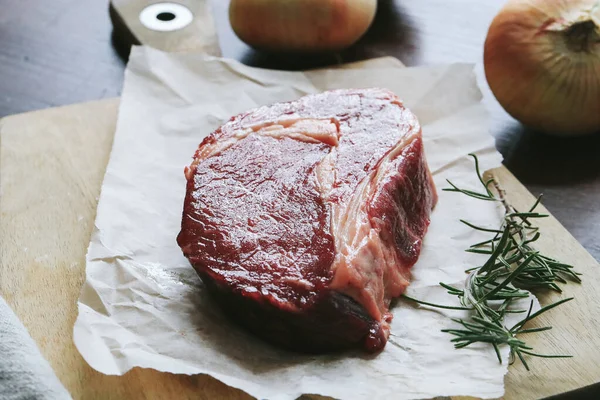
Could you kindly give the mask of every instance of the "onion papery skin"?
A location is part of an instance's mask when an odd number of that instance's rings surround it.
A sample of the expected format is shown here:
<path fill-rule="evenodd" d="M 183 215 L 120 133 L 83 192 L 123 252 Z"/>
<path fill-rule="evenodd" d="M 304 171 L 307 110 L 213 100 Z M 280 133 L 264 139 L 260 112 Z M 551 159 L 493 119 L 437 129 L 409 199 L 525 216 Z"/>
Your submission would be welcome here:
<path fill-rule="evenodd" d="M 507 112 L 525 125 L 545 133 L 563 136 L 576 136 L 600 132 L 600 0 L 510 0 L 494 20 L 489 30 L 484 49 L 484 62 L 486 78 L 494 95 Z"/>
<path fill-rule="evenodd" d="M 350 46 L 360 39 L 369 28 L 374 18 L 377 7 L 377 0 L 231 0 L 229 14 L 231 26 L 238 37 L 247 44 L 257 49 L 280 52 L 315 53 L 341 50 Z"/>

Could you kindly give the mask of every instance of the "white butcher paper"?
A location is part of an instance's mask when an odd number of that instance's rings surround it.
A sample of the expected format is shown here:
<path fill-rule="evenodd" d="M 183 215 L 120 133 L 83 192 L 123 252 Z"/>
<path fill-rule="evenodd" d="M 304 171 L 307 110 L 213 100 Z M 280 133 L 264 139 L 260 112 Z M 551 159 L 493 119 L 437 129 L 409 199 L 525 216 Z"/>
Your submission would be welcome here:
<path fill-rule="evenodd" d="M 74 342 L 85 360 L 95 369 L 106 374 L 122 375 L 135 366 L 182 374 L 208 374 L 259 399 L 292 400 L 303 394 L 316 394 L 342 399 L 416 399 L 455 395 L 495 398 L 503 396 L 508 348 L 502 348 L 504 363 L 500 365 L 491 346 L 475 345 L 456 351 L 443 329 L 455 326 L 448 316 L 462 316 L 461 311 L 438 310 L 401 300 L 391 309 L 394 315 L 388 344 L 382 353 L 372 356 L 359 350 L 333 355 L 311 356 L 282 351 L 252 336 L 229 321 L 209 296 L 175 241 L 180 228 L 186 182 L 183 172 L 202 139 L 232 116 L 253 108 L 335 88 L 385 87 L 395 92 L 418 117 L 422 125 L 427 158 L 438 189 L 439 199 L 407 294 L 426 301 L 452 305 L 458 302 L 437 284 L 441 282 L 461 284 L 465 278 L 465 269 L 482 264 L 484 256 L 464 252 L 469 245 L 489 237 L 458 222 L 460 217 L 488 227 L 498 227 L 503 213 L 494 202 L 479 201 L 458 193 L 444 192 L 447 179 L 470 189 L 478 185 L 469 153 L 478 153 L 483 170 L 500 165 L 501 156 L 496 152 L 472 65 L 460 64 L 405 69 L 397 60 L 367 62 L 361 69 L 335 69 L 306 72 L 287 72 L 251 68 L 234 61 L 197 54 L 168 54 L 146 47 L 134 47 L 128 64 L 113 147 L 102 188 L 95 224 L 87 256 L 86 278 L 79 301 L 79 314 L 74 327 Z"/>

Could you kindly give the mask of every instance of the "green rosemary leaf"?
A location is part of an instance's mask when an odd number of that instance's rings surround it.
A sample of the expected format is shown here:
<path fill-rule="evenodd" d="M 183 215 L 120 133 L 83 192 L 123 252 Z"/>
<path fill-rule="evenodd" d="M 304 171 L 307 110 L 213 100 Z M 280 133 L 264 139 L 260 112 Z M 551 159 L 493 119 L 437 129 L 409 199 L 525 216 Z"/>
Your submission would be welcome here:
<path fill-rule="evenodd" d="M 522 334 L 540 332 L 550 330 L 553 328 L 550 326 L 546 327 L 536 328 L 524 329 L 519 330 L 519 334 Z"/>
<path fill-rule="evenodd" d="M 495 229 L 480 227 L 468 222 L 469 221 L 463 220 L 461 218 L 460 222 L 476 230 L 482 231 L 484 232 L 488 232 L 501 234 L 504 232 L 503 231 Z"/>
<path fill-rule="evenodd" d="M 466 250 L 465 251 L 465 252 L 477 254 L 491 254 L 494 252 L 491 250 L 487 250 L 470 248 Z"/>
<path fill-rule="evenodd" d="M 447 180 L 447 181 L 452 187 L 453 188 L 448 188 L 442 189 L 443 191 L 452 192 L 459 192 L 471 197 L 482 200 L 489 201 L 499 201 L 495 198 L 487 196 L 489 195 L 473 191 L 464 189 L 461 189 L 454 185 L 451 181 Z"/>
<path fill-rule="evenodd" d="M 527 371 L 530 371 L 530 369 L 527 363 L 523 357 L 520 350 L 515 350 L 515 352 L 520 360 L 521 360 L 522 364 L 523 364 Z"/>
<path fill-rule="evenodd" d="M 484 327 L 491 331 L 498 332 L 502 332 L 505 330 L 500 325 L 490 322 L 483 318 L 477 316 L 473 316 L 471 320 L 475 321 L 480 324 Z"/>
<path fill-rule="evenodd" d="M 541 236 L 542 235 L 538 232 L 536 232 L 536 234 L 532 237 L 528 239 L 526 239 L 523 243 L 523 245 L 526 245 L 537 241 Z"/>
<path fill-rule="evenodd" d="M 510 236 L 510 234 L 508 231 L 504 231 L 500 240 L 494 251 L 490 257 L 486 262 L 480 269 L 481 272 L 484 273 L 490 270 L 495 264 L 496 260 L 502 253 L 504 251 Z"/>
<path fill-rule="evenodd" d="M 537 357 L 542 358 L 571 358 L 574 356 L 570 355 L 547 355 L 539 354 L 531 352 L 525 350 L 521 350 L 522 353 Z"/>
<path fill-rule="evenodd" d="M 494 349 L 499 362 L 500 363 L 502 363 L 502 360 L 498 345 L 495 343 L 493 343 L 493 347 Z"/>
<path fill-rule="evenodd" d="M 532 212 L 524 212 L 522 213 L 516 212 L 512 213 L 510 213 L 505 215 L 506 218 L 519 218 L 523 219 L 534 218 L 546 218 L 550 216 L 547 214 L 543 214 Z"/>
<path fill-rule="evenodd" d="M 567 298 L 556 302 L 541 308 L 541 309 L 536 312 L 532 314 L 528 314 L 526 318 L 520 321 L 511 328 L 511 332 L 515 330 L 515 328 L 518 329 L 524 325 L 528 322 L 534 319 L 540 315 L 558 306 L 574 299 L 572 296 L 571 298 Z"/>
<path fill-rule="evenodd" d="M 404 294 L 404 295 L 401 296 L 416 303 L 437 308 L 453 310 L 464 310 L 468 311 L 472 310 L 470 308 L 462 307 L 458 307 L 441 305 L 418 300 Z"/>
<path fill-rule="evenodd" d="M 475 230 L 495 234 L 492 238 L 472 245 L 465 251 L 488 257 L 483 264 L 466 270 L 467 276 L 463 290 L 444 283 L 439 284 L 448 291 L 448 295 L 456 296 L 463 307 L 454 307 L 435 304 L 403 296 L 419 304 L 445 309 L 468 311 L 470 315 L 468 320 L 451 318 L 460 327 L 441 330 L 455 337 L 450 340 L 458 350 L 474 343 L 489 343 L 493 347 L 499 362 L 502 362 L 499 349 L 499 345 L 508 345 L 510 349 L 510 361 L 511 365 L 517 357 L 529 371 L 529 367 L 524 356 L 551 358 L 562 358 L 571 356 L 537 354 L 534 349 L 516 336 L 524 334 L 538 333 L 553 329 L 549 326 L 532 328 L 523 328 L 526 324 L 546 312 L 572 299 L 563 299 L 533 312 L 533 299 L 527 310 L 516 308 L 516 300 L 530 297 L 530 293 L 522 289 L 541 289 L 561 292 L 560 284 L 565 284 L 569 281 L 581 282 L 580 274 L 574 270 L 573 266 L 558 261 L 542 254 L 531 246 L 542 237 L 539 227 L 535 226 L 531 220 L 548 217 L 547 214 L 535 212 L 541 201 L 541 196 L 537 198 L 532 207 L 526 212 L 521 212 L 507 203 L 502 192 L 493 178 L 484 181 L 476 155 L 471 154 L 474 160 L 477 177 L 486 193 L 463 189 L 448 181 L 451 187 L 442 190 L 464 194 L 470 197 L 487 201 L 497 201 L 503 204 L 505 212 L 500 228 L 496 229 L 481 227 L 464 220 L 459 221 Z M 505 325 L 506 314 L 527 314 L 509 329 Z M 498 198 L 491 190 L 493 184 L 497 188 Z"/>
<path fill-rule="evenodd" d="M 479 180 L 486 190 L 488 195 L 488 197 L 496 199 L 495 198 L 495 197 L 489 188 L 489 184 L 493 183 L 493 179 L 491 179 L 486 182 L 484 182 L 483 178 L 483 174 L 481 174 L 478 157 L 473 153 L 468 154 L 473 158 L 475 166 L 476 173 L 479 179 Z"/>
<path fill-rule="evenodd" d="M 449 333 L 456 335 L 463 336 L 461 335 L 466 335 L 470 334 L 474 332 L 481 333 L 481 330 L 466 330 L 448 329 L 443 329 L 442 332 Z"/>
<path fill-rule="evenodd" d="M 543 195 L 539 195 L 536 201 L 530 209 L 529 212 L 533 212 L 538 206 L 541 202 Z"/>
<path fill-rule="evenodd" d="M 492 178 L 491 178 L 483 184 L 486 190 L 490 197 L 495 197 L 493 193 L 489 188 L 491 184 L 495 183 L 494 179 Z"/>
<path fill-rule="evenodd" d="M 514 278 L 520 274 L 525 268 L 527 268 L 532 259 L 537 255 L 534 253 L 529 256 L 524 262 L 515 269 L 511 273 L 504 281 L 486 294 L 483 299 L 489 298 L 495 294 L 500 290 L 510 284 Z"/>
<path fill-rule="evenodd" d="M 444 283 L 440 282 L 439 285 L 446 289 L 450 292 L 455 292 L 458 294 L 462 294 L 463 292 L 463 291 L 450 285 L 448 285 Z"/>
<path fill-rule="evenodd" d="M 472 248 L 489 245 L 491 245 L 496 242 L 500 240 L 500 237 L 498 232 L 495 237 L 491 239 L 484 241 L 480 242 L 470 246 Z"/>
<path fill-rule="evenodd" d="M 452 318 L 451 317 L 451 321 L 452 321 L 459 324 L 464 326 L 468 328 L 471 327 L 477 328 L 477 326 L 473 324 L 471 324 L 462 319 Z"/>

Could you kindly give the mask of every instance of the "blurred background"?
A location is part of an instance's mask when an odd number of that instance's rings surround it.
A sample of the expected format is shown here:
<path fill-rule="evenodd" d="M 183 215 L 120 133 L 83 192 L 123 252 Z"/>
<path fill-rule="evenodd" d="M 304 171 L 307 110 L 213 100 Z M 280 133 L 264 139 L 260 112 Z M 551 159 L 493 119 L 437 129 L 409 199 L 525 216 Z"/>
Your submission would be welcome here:
<path fill-rule="evenodd" d="M 596 238 L 600 232 L 600 212 L 597 205 L 600 197 L 600 135 L 591 135 L 581 138 L 558 138 L 527 129 L 510 117 L 497 102 L 487 85 L 482 65 L 484 44 L 489 25 L 506 1 L 500 0 L 395 0 L 379 0 L 377 6 L 377 13 L 369 30 L 357 43 L 345 50 L 310 56 L 289 54 L 279 55 L 252 49 L 238 38 L 232 29 L 228 15 L 229 0 L 211 0 L 211 13 L 222 55 L 253 66 L 278 69 L 306 69 L 382 56 L 395 56 L 408 66 L 460 62 L 476 63 L 478 78 L 491 118 L 490 132 L 496 137 L 497 147 L 504 157 L 506 166 L 536 195 L 545 193 L 544 204 L 591 253 L 596 259 L 600 259 L 600 244 Z M 120 25 L 113 32 L 108 1 L 42 0 L 3 0 L 0 21 L 0 117 L 39 109 L 120 96 L 128 48 L 132 41 L 126 26 Z"/>

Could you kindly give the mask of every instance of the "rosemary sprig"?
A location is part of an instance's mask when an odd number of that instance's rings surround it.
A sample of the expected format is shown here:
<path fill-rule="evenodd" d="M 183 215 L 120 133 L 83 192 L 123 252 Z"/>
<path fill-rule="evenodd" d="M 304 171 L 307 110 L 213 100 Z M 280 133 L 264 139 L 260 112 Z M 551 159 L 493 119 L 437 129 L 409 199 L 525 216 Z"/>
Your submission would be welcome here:
<path fill-rule="evenodd" d="M 580 274 L 574 271 L 574 267 L 544 255 L 531 246 L 540 239 L 541 233 L 533 221 L 549 216 L 535 211 L 541 202 L 541 195 L 527 212 L 519 212 L 506 201 L 504 192 L 493 178 L 485 180 L 480 170 L 478 157 L 470 153 L 474 160 L 476 173 L 482 187 L 481 191 L 468 190 L 460 188 L 448 180 L 450 187 L 442 190 L 460 193 L 476 199 L 501 203 L 506 211 L 500 227 L 496 229 L 481 227 L 464 220 L 460 221 L 473 229 L 494 235 L 490 239 L 473 245 L 465 251 L 488 256 L 487 260 L 481 265 L 467 270 L 468 275 L 463 290 L 444 283 L 439 283 L 450 295 L 457 296 L 461 306 L 457 307 L 446 306 L 423 301 L 406 296 L 403 297 L 420 304 L 438 308 L 471 311 L 469 319 L 451 319 L 461 327 L 442 330 L 456 337 L 451 340 L 456 349 L 466 347 L 477 342 L 488 343 L 492 345 L 500 362 L 502 362 L 499 346 L 508 345 L 510 349 L 510 363 L 519 358 L 527 370 L 530 370 L 524 355 L 536 357 L 553 358 L 571 357 L 566 355 L 550 355 L 538 354 L 517 336 L 551 330 L 551 326 L 536 328 L 525 328 L 526 324 L 550 310 L 571 300 L 567 298 L 548 305 L 533 313 L 533 299 L 528 310 L 514 308 L 517 300 L 528 298 L 531 294 L 526 290 L 550 290 L 561 292 L 559 285 L 570 281 L 581 282 Z M 508 313 L 526 313 L 525 317 L 509 328 L 505 323 L 505 318 Z"/>

